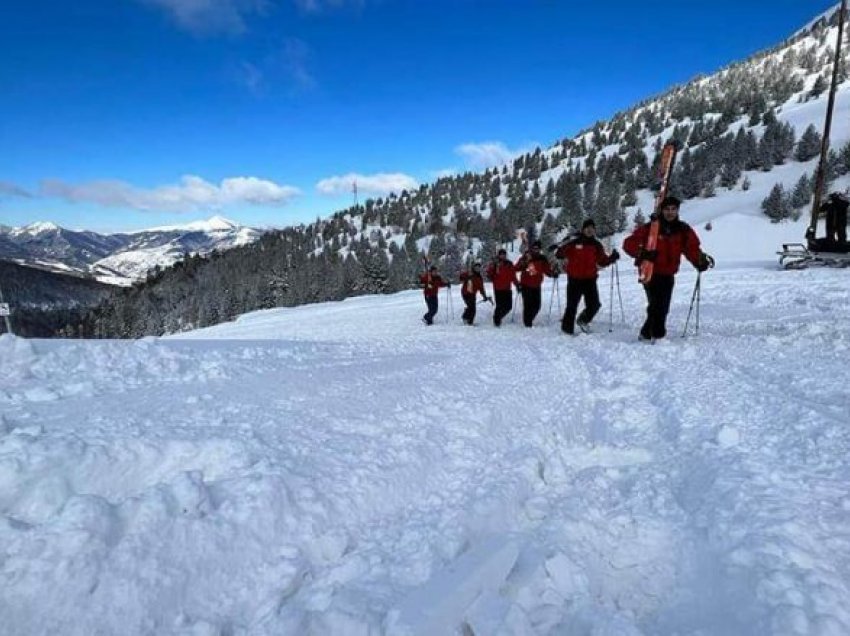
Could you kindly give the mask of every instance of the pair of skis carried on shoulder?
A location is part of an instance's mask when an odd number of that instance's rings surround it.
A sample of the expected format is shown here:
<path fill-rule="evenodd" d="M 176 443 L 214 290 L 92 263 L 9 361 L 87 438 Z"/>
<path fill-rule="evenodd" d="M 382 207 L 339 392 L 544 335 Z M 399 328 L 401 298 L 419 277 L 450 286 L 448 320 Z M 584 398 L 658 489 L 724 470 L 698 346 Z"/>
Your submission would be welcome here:
<path fill-rule="evenodd" d="M 661 219 L 661 203 L 667 197 L 678 147 L 675 142 L 668 142 L 663 146 L 659 165 L 660 187 L 656 197 L 654 214 L 650 226 L 647 241 L 644 247 L 645 251 L 653 251 L 657 249 L 657 245 Z M 645 285 L 649 283 L 652 278 L 654 270 L 654 261 L 643 259 L 639 265 L 639 282 Z"/>

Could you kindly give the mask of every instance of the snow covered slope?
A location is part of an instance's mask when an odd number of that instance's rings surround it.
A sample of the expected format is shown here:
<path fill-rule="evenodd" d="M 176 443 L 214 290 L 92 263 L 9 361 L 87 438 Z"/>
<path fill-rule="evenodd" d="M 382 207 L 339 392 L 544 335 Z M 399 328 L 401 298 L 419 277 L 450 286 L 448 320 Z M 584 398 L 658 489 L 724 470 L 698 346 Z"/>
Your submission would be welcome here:
<path fill-rule="evenodd" d="M 599 281 L 605 306 L 592 335 L 567 338 L 557 330 L 557 303 L 549 323 L 550 287 L 534 330 L 509 322 L 497 331 L 484 304 L 476 328 L 461 326 L 457 296 L 452 320 L 443 294 L 437 325 L 427 329 L 418 321 L 425 307 L 417 291 L 253 313 L 231 323 L 173 338 L 132 341 L 30 341 L 0 336 L 0 617 L 4 634 L 664 634 L 850 634 L 850 387 L 846 382 L 850 345 L 850 290 L 847 270 L 783 272 L 749 263 L 704 275 L 700 335 L 679 338 L 695 277 L 690 269 L 679 276 L 668 340 L 652 347 L 635 342 L 644 302 L 630 267 L 620 267 L 626 324 L 616 310 L 612 333 L 608 333 L 609 274 Z"/>
<path fill-rule="evenodd" d="M 57 271 L 68 271 L 90 274 L 102 282 L 127 285 L 144 278 L 148 271 L 156 267 L 169 267 L 189 253 L 205 255 L 214 250 L 223 250 L 251 243 L 260 237 L 262 231 L 242 226 L 217 215 L 207 220 L 192 222 L 182 226 L 171 226 L 118 234 L 100 234 L 88 231 L 64 229 L 52 223 L 38 222 L 19 228 L 0 227 L 0 257 L 24 264 L 35 265 Z"/>

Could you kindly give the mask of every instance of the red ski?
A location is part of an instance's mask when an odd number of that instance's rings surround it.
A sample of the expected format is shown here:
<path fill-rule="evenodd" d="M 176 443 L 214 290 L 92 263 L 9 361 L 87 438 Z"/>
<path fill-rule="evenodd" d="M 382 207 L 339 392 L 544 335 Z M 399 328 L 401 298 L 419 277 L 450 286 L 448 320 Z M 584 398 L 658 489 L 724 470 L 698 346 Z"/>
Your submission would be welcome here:
<path fill-rule="evenodd" d="M 676 142 L 668 142 L 663 147 L 659 166 L 660 186 L 655 202 L 655 214 L 650 226 L 647 242 L 644 247 L 647 251 L 656 250 L 660 223 L 660 204 L 668 194 L 669 185 L 678 148 Z M 654 262 L 644 259 L 639 265 L 639 282 L 645 285 L 649 283 L 652 277 L 654 269 Z"/>

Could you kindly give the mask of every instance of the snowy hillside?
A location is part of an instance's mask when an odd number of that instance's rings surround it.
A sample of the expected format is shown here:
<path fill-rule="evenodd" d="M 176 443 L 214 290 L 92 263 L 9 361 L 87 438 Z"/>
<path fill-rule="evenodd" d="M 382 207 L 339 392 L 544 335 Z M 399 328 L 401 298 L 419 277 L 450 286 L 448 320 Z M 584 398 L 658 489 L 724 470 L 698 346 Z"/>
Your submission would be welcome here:
<path fill-rule="evenodd" d="M 188 223 L 180 226 L 161 227 L 121 234 L 104 234 L 83 230 L 69 230 L 47 222 L 37 222 L 20 228 L 0 227 L 0 259 L 12 260 L 25 265 L 34 265 L 60 272 L 72 272 L 90 274 L 99 281 L 115 285 L 128 285 L 145 278 L 150 269 L 169 267 L 184 257 L 186 253 L 206 255 L 214 250 L 224 250 L 253 243 L 262 235 L 261 231 L 243 226 L 218 216 L 206 220 Z"/>
<path fill-rule="evenodd" d="M 176 337 L 121 341 L 32 341 L 0 336 L 0 617 L 4 634 L 378 634 L 843 635 L 850 633 L 850 420 L 847 363 L 850 350 L 848 270 L 781 271 L 752 262 L 712 270 L 703 277 L 700 335 L 679 338 L 696 276 L 688 267 L 678 278 L 668 340 L 651 347 L 635 340 L 644 302 L 630 266 L 620 265 L 625 324 L 617 306 L 609 334 L 609 273 L 599 279 L 604 305 L 594 334 L 568 338 L 557 329 L 557 303 L 549 322 L 550 287 L 534 330 L 509 322 L 499 331 L 489 324 L 490 306 L 483 304 L 475 328 L 460 325 L 457 295 L 452 320 L 443 294 L 437 325 L 424 328 L 422 294 L 409 292 L 247 314 L 234 322 Z M 722 220 L 712 232 L 702 232 L 707 251 L 721 253 Z"/>
<path fill-rule="evenodd" d="M 154 268 L 167 268 L 185 257 L 186 253 L 205 255 L 215 250 L 225 250 L 255 242 L 263 232 L 252 228 L 245 227 L 221 217 L 216 216 L 208 220 L 188 224 L 184 226 L 172 226 L 155 228 L 134 233 L 128 235 L 129 243 L 121 250 L 97 261 L 91 266 L 94 272 L 119 272 L 128 278 L 130 282 L 142 279 Z"/>

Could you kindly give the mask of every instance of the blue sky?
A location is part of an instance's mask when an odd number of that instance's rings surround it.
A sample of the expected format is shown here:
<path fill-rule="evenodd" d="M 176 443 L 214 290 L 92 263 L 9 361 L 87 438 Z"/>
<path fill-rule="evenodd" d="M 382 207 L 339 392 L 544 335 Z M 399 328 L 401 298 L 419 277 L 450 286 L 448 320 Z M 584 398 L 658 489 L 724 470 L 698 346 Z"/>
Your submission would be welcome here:
<path fill-rule="evenodd" d="M 70 1 L 6 0 L 0 30 L 4 50 L 0 65 L 0 224 L 15 225 L 50 220 L 66 227 L 118 231 L 187 222 L 217 214 L 251 226 L 283 226 L 322 217 L 351 204 L 350 175 L 358 175 L 361 199 L 413 184 L 430 182 L 445 171 L 478 170 L 538 145 L 545 146 L 700 73 L 707 73 L 777 43 L 834 3 L 827 0 L 717 0 L 710 2 L 518 0 L 81 0 Z"/>

